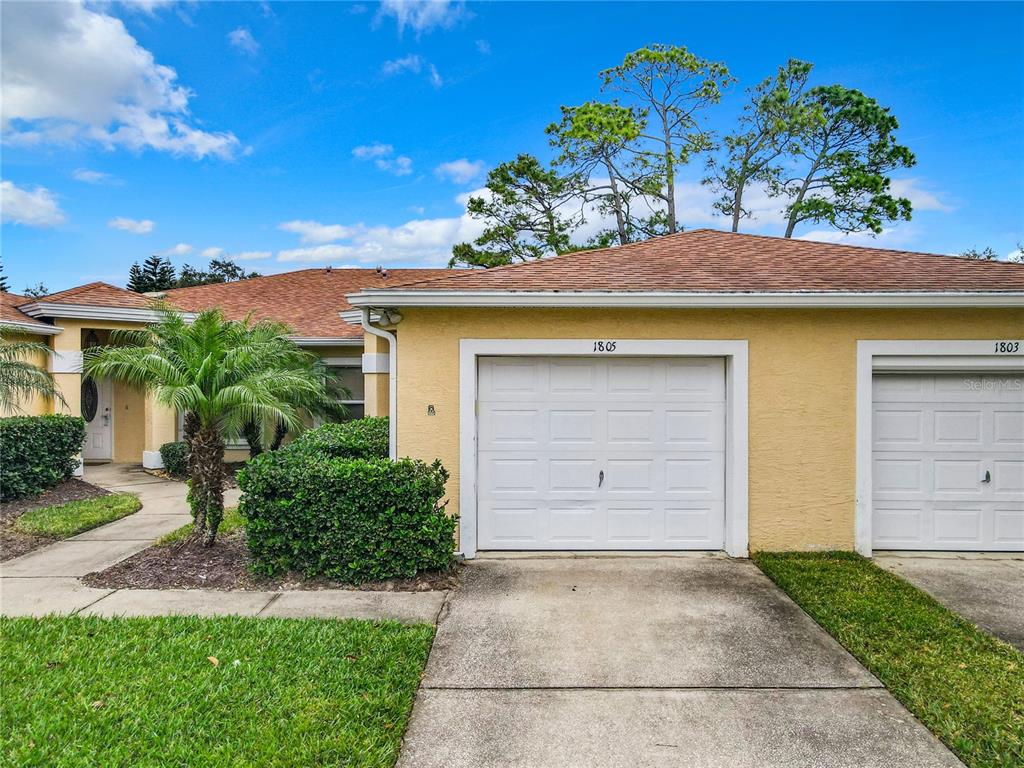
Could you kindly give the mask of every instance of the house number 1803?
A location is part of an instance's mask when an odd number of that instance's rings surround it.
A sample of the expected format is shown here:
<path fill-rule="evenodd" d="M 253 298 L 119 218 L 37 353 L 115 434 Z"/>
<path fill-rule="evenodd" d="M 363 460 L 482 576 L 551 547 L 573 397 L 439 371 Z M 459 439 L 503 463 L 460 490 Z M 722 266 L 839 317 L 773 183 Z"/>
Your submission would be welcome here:
<path fill-rule="evenodd" d="M 994 344 L 994 353 L 1015 353 L 1020 351 L 1020 341 L 1001 341 Z"/>
<path fill-rule="evenodd" d="M 593 347 L 593 352 L 611 352 L 615 350 L 617 345 L 617 341 L 595 341 Z"/>

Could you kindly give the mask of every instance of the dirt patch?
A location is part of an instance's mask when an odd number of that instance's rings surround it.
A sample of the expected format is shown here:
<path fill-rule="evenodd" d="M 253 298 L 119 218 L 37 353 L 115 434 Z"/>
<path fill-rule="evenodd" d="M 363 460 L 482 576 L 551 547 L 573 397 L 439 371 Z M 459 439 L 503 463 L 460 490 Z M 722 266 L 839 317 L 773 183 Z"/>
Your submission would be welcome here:
<path fill-rule="evenodd" d="M 232 489 L 238 487 L 237 476 L 238 471 L 245 466 L 245 462 L 224 463 L 225 476 L 224 474 L 224 489 Z M 178 475 L 172 474 L 162 469 L 143 469 L 147 474 L 164 479 L 180 482 L 184 482 L 188 480 L 188 475 Z"/>
<path fill-rule="evenodd" d="M 81 480 L 72 478 L 36 496 L 19 499 L 0 504 L 0 562 L 12 559 L 58 540 L 50 537 L 25 534 L 14 530 L 13 525 L 18 518 L 27 512 L 40 508 L 58 505 L 72 501 L 109 495 L 109 491 Z"/>
<path fill-rule="evenodd" d="M 105 570 L 87 574 L 82 580 L 86 585 L 105 588 L 174 589 L 258 590 L 262 591 L 344 589 L 375 591 L 424 591 L 450 589 L 458 583 L 458 565 L 449 571 L 423 573 L 412 579 L 398 579 L 354 585 L 323 578 L 306 578 L 299 574 L 284 574 L 272 577 L 257 576 L 249 570 L 250 560 L 244 533 L 239 531 L 220 538 L 214 547 L 206 548 L 194 542 L 165 546 L 153 546 Z"/>

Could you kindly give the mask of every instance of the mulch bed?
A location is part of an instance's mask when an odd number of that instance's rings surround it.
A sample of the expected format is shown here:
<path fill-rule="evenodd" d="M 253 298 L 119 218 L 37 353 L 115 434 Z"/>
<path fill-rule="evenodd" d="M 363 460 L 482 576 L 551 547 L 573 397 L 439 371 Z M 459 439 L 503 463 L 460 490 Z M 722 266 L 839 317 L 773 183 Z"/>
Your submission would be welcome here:
<path fill-rule="evenodd" d="M 453 588 L 458 584 L 459 566 L 444 572 L 423 573 L 412 579 L 398 579 L 354 585 L 320 577 L 307 579 L 299 574 L 285 574 L 269 577 L 255 575 L 249 569 L 250 560 L 243 530 L 219 538 L 213 547 L 207 548 L 196 542 L 151 547 L 105 570 L 87 574 L 82 580 L 86 585 L 105 588 L 176 589 L 204 588 L 222 590 L 258 590 L 262 591 L 344 589 L 376 591 L 427 591 Z"/>
<path fill-rule="evenodd" d="M 237 475 L 238 471 L 245 466 L 245 462 L 224 463 L 225 476 L 223 488 L 227 489 L 238 488 Z M 162 469 L 144 469 L 146 473 L 159 478 L 182 482 L 187 481 L 189 477 L 172 474 Z"/>
<path fill-rule="evenodd" d="M 72 478 L 36 496 L 0 503 L 0 562 L 9 560 L 56 541 L 50 537 L 25 534 L 14 530 L 13 525 L 20 516 L 32 510 L 84 499 L 108 495 L 109 491 L 78 479 Z"/>

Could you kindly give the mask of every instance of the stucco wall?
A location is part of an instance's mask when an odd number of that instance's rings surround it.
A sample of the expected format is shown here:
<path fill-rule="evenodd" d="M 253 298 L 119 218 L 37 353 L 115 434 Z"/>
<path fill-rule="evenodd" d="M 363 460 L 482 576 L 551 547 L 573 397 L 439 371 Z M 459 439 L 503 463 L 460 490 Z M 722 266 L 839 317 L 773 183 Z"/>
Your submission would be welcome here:
<path fill-rule="evenodd" d="M 398 454 L 426 459 L 440 458 L 450 473 L 450 511 L 458 512 L 459 466 L 459 342 L 460 338 L 702 339 L 746 339 L 749 343 L 749 504 L 751 549 L 850 549 L 854 548 L 856 345 L 858 339 L 978 339 L 1019 338 L 1024 322 L 1023 310 L 818 310 L 404 309 L 398 346 Z M 435 406 L 436 416 L 427 416 L 427 405 Z"/>
<path fill-rule="evenodd" d="M 15 408 L 0 407 L 0 417 L 9 416 L 35 416 L 42 415 L 52 412 L 52 405 L 48 398 L 33 395 L 18 401 Z M 19 334 L 9 333 L 4 336 L 5 341 L 12 343 L 32 342 L 49 345 L 49 336 L 33 334 Z M 23 360 L 48 371 L 48 355 L 44 352 L 33 352 L 23 356 Z"/>

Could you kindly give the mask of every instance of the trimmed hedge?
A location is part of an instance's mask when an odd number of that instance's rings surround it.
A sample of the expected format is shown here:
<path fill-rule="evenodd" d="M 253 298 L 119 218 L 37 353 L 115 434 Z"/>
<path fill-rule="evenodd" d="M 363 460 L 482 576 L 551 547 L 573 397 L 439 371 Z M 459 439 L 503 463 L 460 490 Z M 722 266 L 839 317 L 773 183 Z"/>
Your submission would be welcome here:
<path fill-rule="evenodd" d="M 389 455 L 389 430 L 387 417 L 375 417 L 352 420 L 340 423 L 329 423 L 303 433 L 289 445 L 289 450 L 308 451 L 330 457 L 356 459 L 386 459 Z"/>
<path fill-rule="evenodd" d="M 418 572 L 448 568 L 453 563 L 456 518 L 446 515 L 442 499 L 448 474 L 437 460 L 431 465 L 412 460 L 344 459 L 325 457 L 289 447 L 252 459 L 237 475 L 243 493 L 239 509 L 246 522 L 247 541 L 255 572 L 268 574 L 295 570 L 309 576 L 319 575 L 352 583 L 415 576 Z"/>
<path fill-rule="evenodd" d="M 70 478 L 78 463 L 78 456 L 85 438 L 85 421 L 80 417 L 61 415 L 46 416 L 0 418 L 0 502 L 37 494 Z"/>
<path fill-rule="evenodd" d="M 189 448 L 188 443 L 183 441 L 164 443 L 159 450 L 165 471 L 170 474 L 177 477 L 182 477 L 188 474 Z"/>

